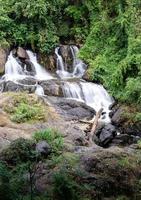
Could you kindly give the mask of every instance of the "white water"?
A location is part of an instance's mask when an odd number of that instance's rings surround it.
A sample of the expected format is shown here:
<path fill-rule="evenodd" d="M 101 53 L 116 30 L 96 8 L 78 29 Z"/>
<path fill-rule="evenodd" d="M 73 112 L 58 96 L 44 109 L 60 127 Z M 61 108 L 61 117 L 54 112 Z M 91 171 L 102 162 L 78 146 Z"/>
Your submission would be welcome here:
<path fill-rule="evenodd" d="M 56 62 L 57 67 L 57 71 L 56 72 L 60 78 L 66 78 L 71 76 L 71 74 L 65 70 L 65 65 L 62 57 L 59 53 L 60 46 L 59 48 L 58 46 L 55 50 L 55 53 L 57 57 L 57 64 Z"/>
<path fill-rule="evenodd" d="M 70 46 L 70 49 L 72 54 L 73 62 L 72 66 L 73 70 L 72 68 L 72 73 L 69 72 L 65 70 L 65 64 L 62 57 L 59 53 L 60 46 L 55 49 L 55 53 L 57 57 L 57 61 L 56 66 L 57 64 L 57 69 L 56 73 L 60 76 L 59 77 L 63 79 L 64 78 L 69 78 L 74 77 L 81 78 L 84 74 L 86 69 L 86 65 L 83 62 L 83 61 L 77 58 L 77 53 L 78 55 L 79 49 L 75 46 Z"/>
<path fill-rule="evenodd" d="M 34 66 L 35 68 L 36 73 L 35 78 L 39 80 L 46 80 L 53 79 L 53 78 L 42 66 L 38 63 L 36 55 L 31 51 L 28 50 L 26 51 L 28 55 L 30 60 Z"/>
<path fill-rule="evenodd" d="M 21 79 L 26 79 L 24 78 L 29 77 L 31 76 L 27 76 L 26 65 L 24 65 L 24 67 L 21 66 L 17 60 L 13 55 L 12 51 L 11 51 L 8 57 L 7 61 L 5 65 L 5 75 L 3 77 L 6 81 L 10 80 L 15 82 Z M 48 80 L 53 79 L 53 76 L 50 75 L 37 61 L 36 55 L 32 52 L 28 50 L 26 51 L 29 57 L 30 62 L 34 65 L 36 74 L 34 77 L 35 79 L 42 80 Z"/>
<path fill-rule="evenodd" d="M 5 73 L 4 77 L 7 81 L 10 80 L 14 80 L 21 79 L 25 78 L 25 75 L 21 66 L 13 55 L 12 52 L 13 51 L 11 51 L 8 57 L 7 61 L 5 65 Z"/>
<path fill-rule="evenodd" d="M 82 101 L 84 102 L 82 89 L 81 88 L 79 84 L 77 83 L 64 82 L 63 86 L 62 87 L 64 96 L 68 98 L 72 98 L 77 100 Z"/>
<path fill-rule="evenodd" d="M 38 83 L 36 86 L 35 94 L 39 96 L 44 96 L 44 89 L 42 87 L 42 85 L 41 87 Z"/>
<path fill-rule="evenodd" d="M 86 65 L 81 59 L 77 58 L 77 56 L 79 52 L 79 50 L 77 46 L 70 46 L 71 52 L 72 52 L 73 62 L 73 73 L 72 73 L 74 78 L 75 77 L 81 78 L 84 74 L 86 70 Z"/>
<path fill-rule="evenodd" d="M 112 98 L 109 95 L 105 89 L 100 85 L 87 82 L 80 80 L 76 82 L 70 82 L 66 80 L 62 86 L 64 97 L 74 99 L 81 101 L 85 103 L 89 106 L 93 108 L 97 113 L 102 107 L 103 109 L 103 114 L 101 118 L 103 121 L 108 123 L 110 122 L 109 113 L 110 112 L 109 107 L 113 102 Z M 79 49 L 75 46 L 70 46 L 73 61 L 72 66 L 72 73 L 66 71 L 65 68 L 65 64 L 62 57 L 59 53 L 59 47 L 55 48 L 55 53 L 57 57 L 57 74 L 59 70 L 59 75 L 62 79 L 67 77 L 76 78 L 74 77 L 80 78 L 83 76 L 86 70 L 86 66 L 81 59 L 77 58 L 78 52 L 79 54 Z"/>
<path fill-rule="evenodd" d="M 103 86 L 91 83 L 84 82 L 80 81 L 79 83 L 65 82 L 62 89 L 63 89 L 63 93 L 66 98 L 70 98 L 78 100 L 84 102 L 89 106 L 93 108 L 97 113 L 102 107 L 103 109 L 103 114 L 101 118 L 104 122 L 108 123 L 110 122 L 109 113 L 110 112 L 109 107 L 113 102 L 112 98 L 111 98 L 107 92 L 103 87 Z"/>
<path fill-rule="evenodd" d="M 112 98 L 109 95 L 105 89 L 100 85 L 95 84 L 82 81 L 83 80 L 77 80 L 77 82 L 70 82 L 66 79 L 63 83 L 62 88 L 64 96 L 64 97 L 69 98 L 75 99 L 79 101 L 81 101 L 85 103 L 96 110 L 97 111 L 102 108 L 103 108 L 103 113 L 101 120 L 108 123 L 110 122 L 109 113 L 110 112 L 109 107 L 113 102 Z M 37 61 L 37 58 L 35 54 L 27 49 L 27 53 L 29 57 L 30 61 L 34 65 L 36 73 L 35 76 L 27 76 L 26 73 L 26 64 L 23 68 L 17 60 L 13 55 L 12 52 L 10 54 L 6 63 L 5 68 L 5 75 L 4 75 L 2 80 L 11 80 L 17 83 L 18 84 L 18 79 L 23 79 L 27 77 L 31 77 L 36 79 L 39 80 L 48 80 L 53 79 L 53 75 L 52 77 Z M 56 73 L 60 76 L 61 79 L 67 78 L 71 78 L 75 77 L 80 78 L 84 75 L 86 69 L 86 65 L 83 62 L 83 61 L 77 58 L 77 53 L 78 55 L 79 49 L 75 46 L 70 46 L 73 61 L 71 73 L 65 70 L 65 64 L 62 57 L 59 53 L 59 47 L 55 48 L 55 53 L 57 57 L 57 69 Z M 38 95 L 42 96 L 44 95 L 44 91 L 42 87 L 38 84 L 36 84 L 36 88 L 35 93 Z"/>

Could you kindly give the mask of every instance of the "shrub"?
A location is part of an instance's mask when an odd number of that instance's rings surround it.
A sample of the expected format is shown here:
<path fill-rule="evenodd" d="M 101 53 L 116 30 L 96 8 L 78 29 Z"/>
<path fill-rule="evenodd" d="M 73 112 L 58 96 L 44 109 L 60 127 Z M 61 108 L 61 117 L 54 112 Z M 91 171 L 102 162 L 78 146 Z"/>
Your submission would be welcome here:
<path fill-rule="evenodd" d="M 35 160 L 35 159 L 37 156 L 35 151 L 34 150 L 34 145 L 32 141 L 30 140 L 28 140 L 23 138 L 19 138 L 15 140 L 16 141 L 11 142 L 10 146 L 2 151 L 0 155 L 1 160 L 5 161 L 6 162 L 11 165 L 15 165 L 22 162 L 26 162 L 31 160 Z"/>
<path fill-rule="evenodd" d="M 79 199 L 78 190 L 78 186 L 77 184 L 69 174 L 63 171 L 61 171 L 57 173 L 54 176 L 54 187 L 53 192 L 54 190 L 54 196 L 56 200 L 77 200 Z"/>
<path fill-rule="evenodd" d="M 11 117 L 12 121 L 19 123 L 28 121 L 33 120 L 43 120 L 44 118 L 44 112 L 43 114 L 41 107 L 40 109 L 40 105 L 36 104 L 32 106 L 25 103 L 20 103 L 16 109 L 15 110 Z"/>
<path fill-rule="evenodd" d="M 9 102 L 6 103 L 3 109 L 11 115 L 11 120 L 18 123 L 21 123 L 29 121 L 38 120 L 45 120 L 48 113 L 47 111 L 45 114 L 45 106 L 40 102 L 38 100 L 34 95 L 30 95 L 26 93 L 8 93 L 8 94 L 10 98 Z"/>
<path fill-rule="evenodd" d="M 37 142 L 41 140 L 46 140 L 48 143 L 52 148 L 55 153 L 60 152 L 58 151 L 62 150 L 63 146 L 63 139 L 62 135 L 55 129 L 49 128 L 44 130 L 36 132 L 35 131 L 33 138 L 34 136 L 34 138 Z"/>
<path fill-rule="evenodd" d="M 0 163 L 0 199 L 7 200 L 11 200 L 16 199 L 16 193 L 12 188 L 11 184 L 10 183 L 11 174 L 9 172 L 7 168 L 4 164 Z"/>

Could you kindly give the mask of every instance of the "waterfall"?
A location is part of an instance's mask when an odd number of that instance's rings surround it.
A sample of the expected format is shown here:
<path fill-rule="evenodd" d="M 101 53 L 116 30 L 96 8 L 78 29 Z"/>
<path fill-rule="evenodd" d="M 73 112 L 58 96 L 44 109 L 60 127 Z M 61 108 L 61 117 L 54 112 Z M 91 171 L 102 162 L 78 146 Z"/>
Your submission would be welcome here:
<path fill-rule="evenodd" d="M 109 107 L 113 102 L 113 100 L 104 88 L 100 85 L 80 80 L 75 81 L 75 79 L 72 83 L 72 81 L 65 80 L 62 85 L 62 89 L 64 97 L 78 100 L 83 102 L 94 109 L 97 113 L 101 108 L 103 108 L 103 112 L 101 118 L 105 122 L 109 123 L 110 122 L 109 113 L 110 112 Z M 57 72 L 59 69 L 60 74 L 61 74 L 60 78 L 64 78 L 67 72 L 68 77 L 73 78 L 78 78 L 80 79 L 84 74 L 86 70 L 86 65 L 82 60 L 77 57 L 79 50 L 77 46 L 72 45 L 69 47 L 72 55 L 72 73 L 65 71 L 65 66 L 62 55 L 59 54 L 59 51 L 60 47 L 55 48 L 55 53 L 57 57 Z"/>
<path fill-rule="evenodd" d="M 36 94 L 39 96 L 43 96 L 44 94 L 44 89 L 42 88 L 43 87 L 38 84 L 36 84 L 36 88 L 35 93 Z"/>
<path fill-rule="evenodd" d="M 104 122 L 108 123 L 110 122 L 109 113 L 110 112 L 109 107 L 113 102 L 113 100 L 107 92 L 103 87 L 103 86 L 92 83 L 89 83 L 80 81 L 79 83 L 65 82 L 62 87 L 63 93 L 66 98 L 70 98 L 78 100 L 84 102 L 89 106 L 93 108 L 94 108 L 94 110 L 98 112 L 102 107 L 103 109 L 103 114 L 101 118 Z"/>
<path fill-rule="evenodd" d="M 65 67 L 64 62 L 62 57 L 59 53 L 60 46 L 59 48 L 58 46 L 55 50 L 55 53 L 57 57 L 57 64 L 56 62 L 57 67 L 57 71 L 56 72 L 60 78 L 64 78 L 72 76 L 70 74 L 70 73 L 65 70 Z"/>
<path fill-rule="evenodd" d="M 17 57 L 16 59 L 13 55 L 13 52 L 11 51 L 8 57 L 7 61 L 5 65 L 5 75 L 3 77 L 7 82 L 8 80 L 15 81 L 21 79 L 25 79 L 27 77 L 33 77 L 33 75 L 26 75 L 29 73 L 26 68 L 26 64 L 24 64 L 23 68 L 22 65 L 18 62 Z M 34 65 L 36 74 L 35 74 L 34 78 L 37 79 L 42 80 L 46 80 L 53 79 L 53 76 L 50 75 L 37 61 L 36 55 L 32 52 L 28 50 L 26 51 L 29 57 L 30 62 Z"/>
<path fill-rule="evenodd" d="M 73 77 L 80 78 L 84 75 L 86 68 L 86 64 L 84 64 L 82 60 L 77 58 L 77 55 L 79 51 L 78 47 L 74 46 L 71 46 L 69 47 L 72 54 L 73 63 L 72 64 L 72 73 L 69 72 L 65 70 L 65 64 L 62 57 L 59 53 L 60 46 L 55 49 L 55 53 L 57 57 L 57 61 L 56 66 L 57 64 L 57 69 L 56 73 L 58 74 L 60 78 L 69 78 Z"/>
<path fill-rule="evenodd" d="M 82 94 L 83 95 L 82 91 L 79 84 L 78 83 L 74 83 L 64 82 L 63 86 L 62 87 L 63 92 L 64 96 L 68 98 L 72 98 L 77 100 L 82 101 L 84 102 L 83 98 Z"/>
<path fill-rule="evenodd" d="M 35 54 L 31 51 L 28 50 L 26 51 L 32 64 L 34 65 L 36 73 L 35 78 L 41 80 L 46 80 L 53 79 L 53 78 L 41 65 L 37 62 L 37 58 Z"/>
<path fill-rule="evenodd" d="M 23 70 L 23 69 L 16 59 L 13 55 L 12 51 L 11 51 L 8 57 L 7 61 L 5 65 L 5 74 L 4 76 L 6 80 L 13 80 L 26 78 L 25 77 Z"/>
<path fill-rule="evenodd" d="M 77 46 L 70 46 L 71 51 L 73 59 L 73 73 L 72 73 L 74 78 L 75 77 L 81 78 L 84 74 L 86 70 L 86 65 L 81 59 L 77 58 L 77 56 L 79 52 L 79 50 Z"/>
<path fill-rule="evenodd" d="M 99 111 L 103 107 L 103 112 L 101 118 L 104 122 L 110 123 L 109 112 L 110 112 L 109 107 L 113 102 L 113 100 L 104 88 L 100 85 L 88 82 L 81 79 L 84 74 L 86 70 L 86 64 L 82 60 L 77 57 L 79 51 L 78 47 L 72 45 L 63 49 L 68 52 L 66 52 L 65 58 L 60 54 L 65 51 L 61 51 L 60 46 L 55 49 L 55 53 L 57 58 L 56 61 L 56 68 L 57 66 L 56 72 L 63 81 L 61 81 L 61 85 L 64 97 L 74 99 L 83 102 L 94 109 L 95 111 Z M 51 75 L 38 63 L 36 55 L 32 51 L 26 50 L 29 57 L 29 61 L 26 65 L 25 63 L 21 65 L 17 58 L 13 56 L 13 54 L 11 51 L 5 66 L 5 75 L 1 78 L 2 84 L 1 90 L 3 90 L 3 81 L 11 80 L 15 82 L 16 84 L 20 85 L 19 79 L 24 79 L 28 78 L 36 79 L 37 81 L 36 85 L 33 85 L 33 87 L 37 86 L 36 87 L 35 93 L 40 96 L 44 96 L 44 89 L 38 84 L 38 80 L 47 80 L 53 79 L 53 76 Z M 27 65 L 32 63 L 35 69 L 29 67 Z M 60 79 L 57 80 L 60 81 Z M 65 59 L 65 63 L 64 62 Z"/>

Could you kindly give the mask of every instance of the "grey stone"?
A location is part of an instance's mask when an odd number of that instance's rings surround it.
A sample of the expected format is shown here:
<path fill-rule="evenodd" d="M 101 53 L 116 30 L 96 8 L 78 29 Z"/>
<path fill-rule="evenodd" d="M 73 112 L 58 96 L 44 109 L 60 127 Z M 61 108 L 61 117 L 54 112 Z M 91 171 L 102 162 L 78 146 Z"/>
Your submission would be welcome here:
<path fill-rule="evenodd" d="M 45 141 L 39 141 L 36 145 L 36 150 L 37 152 L 46 156 L 50 154 L 51 152 L 51 148 L 49 144 Z"/>

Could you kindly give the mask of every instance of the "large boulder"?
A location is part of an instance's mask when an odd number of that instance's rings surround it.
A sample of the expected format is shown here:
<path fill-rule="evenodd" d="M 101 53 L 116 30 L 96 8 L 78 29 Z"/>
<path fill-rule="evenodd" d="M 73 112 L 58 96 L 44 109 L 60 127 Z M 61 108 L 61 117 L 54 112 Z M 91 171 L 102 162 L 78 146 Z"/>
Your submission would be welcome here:
<path fill-rule="evenodd" d="M 4 74 L 5 67 L 6 59 L 7 61 L 8 50 L 6 50 L 2 48 L 0 48 L 0 74 Z"/>
<path fill-rule="evenodd" d="M 38 55 L 38 57 L 37 58 L 39 63 L 43 66 L 49 71 L 53 72 L 54 74 L 56 71 L 56 62 L 54 54 L 53 55 L 51 54 L 52 55 L 47 55 L 39 52 Z"/>
<path fill-rule="evenodd" d="M 13 92 L 19 92 L 28 91 L 29 93 L 33 93 L 35 91 L 36 87 L 37 86 L 31 85 L 24 85 L 20 83 L 19 84 L 12 81 L 8 81 L 4 83 L 2 84 L 4 84 L 3 91 L 4 92 L 10 91 Z"/>
<path fill-rule="evenodd" d="M 61 96 L 62 98 L 63 94 L 61 86 L 61 83 L 59 81 L 55 80 L 50 80 L 48 81 L 42 81 L 40 84 L 44 90 L 44 94 L 50 96 Z"/>
<path fill-rule="evenodd" d="M 16 54 L 17 54 L 18 58 L 23 59 L 29 59 L 29 57 L 26 51 L 26 50 L 21 47 L 18 47 Z"/>
<path fill-rule="evenodd" d="M 58 112 L 66 119 L 73 120 L 77 120 L 85 118 L 92 119 L 95 114 L 96 113 L 94 109 L 88 106 L 84 103 L 73 99 L 60 98 L 50 97 L 49 99 L 51 103 L 55 106 Z"/>
<path fill-rule="evenodd" d="M 97 142 L 95 143 L 103 147 L 107 147 L 112 140 L 113 140 L 116 135 L 116 130 L 115 126 L 114 126 L 111 124 L 100 124 L 98 128 L 94 137 L 94 141 Z"/>
<path fill-rule="evenodd" d="M 133 117 L 136 113 L 134 108 L 128 106 L 120 105 L 122 106 L 118 105 L 117 105 L 113 108 L 113 112 L 111 120 L 113 125 L 115 125 L 121 134 L 126 134 L 133 135 L 141 137 L 141 122 L 139 121 L 135 121 Z"/>

